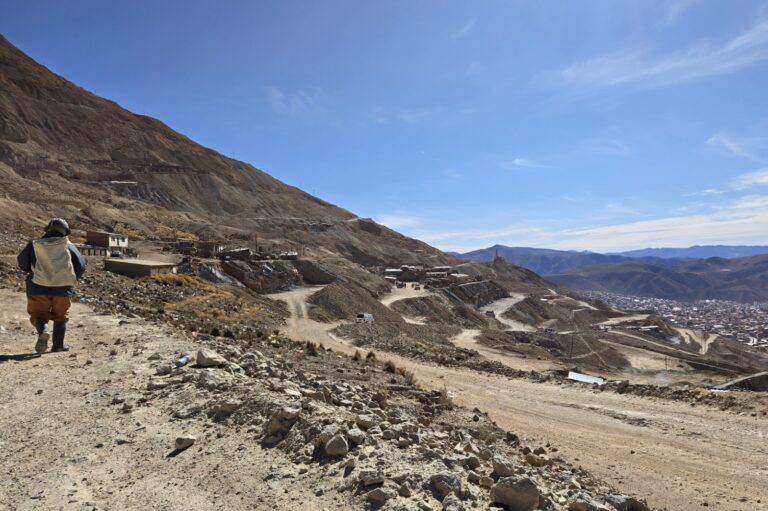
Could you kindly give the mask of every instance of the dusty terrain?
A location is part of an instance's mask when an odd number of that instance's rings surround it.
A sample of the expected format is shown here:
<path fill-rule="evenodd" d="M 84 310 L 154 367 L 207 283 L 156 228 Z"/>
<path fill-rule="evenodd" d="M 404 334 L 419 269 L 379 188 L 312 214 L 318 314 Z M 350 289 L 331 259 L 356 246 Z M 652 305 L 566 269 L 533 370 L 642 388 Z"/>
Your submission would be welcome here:
<path fill-rule="evenodd" d="M 414 386 L 409 371 L 376 361 L 340 356 L 309 343 L 294 343 L 273 334 L 267 338 L 245 341 L 190 334 L 141 319 L 99 314 L 77 303 L 69 341 L 75 347 L 71 353 L 37 355 L 29 353 L 33 338 L 23 310 L 24 296 L 16 291 L 0 290 L 0 333 L 2 341 L 0 384 L 7 390 L 0 400 L 0 445 L 6 453 L 0 464 L 0 497 L 3 509 L 343 509 L 452 510 L 487 509 L 489 500 L 564 511 L 572 505 L 644 511 L 649 508 L 565 461 L 554 443 L 533 444 L 530 439 L 501 430 L 481 410 L 456 407 L 445 390 L 421 390 Z M 294 336 L 315 335 L 316 324 L 302 311 L 307 292 L 285 296 L 293 313 L 288 329 Z M 197 363 L 172 370 L 170 362 L 184 352 L 198 350 Z M 196 441 L 186 450 L 174 449 L 174 439 L 181 434 L 192 434 Z M 349 353 L 348 347 L 328 337 L 330 341 Z"/>
<path fill-rule="evenodd" d="M 736 414 L 707 406 L 694 406 L 685 402 L 598 391 L 583 385 L 536 383 L 525 379 L 501 377 L 469 370 L 425 364 L 387 352 L 386 357 L 414 372 L 420 384 L 433 389 L 447 388 L 459 403 L 486 411 L 502 428 L 523 431 L 540 442 L 555 442 L 568 457 L 613 484 L 628 488 L 634 494 L 647 495 L 651 503 L 671 509 L 698 509 L 705 505 L 717 509 L 752 511 L 764 507 L 768 501 L 768 467 L 765 463 L 768 448 L 765 439 L 768 435 L 767 408 L 748 413 Z M 302 338 L 309 336 L 340 352 L 353 353 L 356 349 L 350 342 L 327 333 L 333 325 L 304 320 L 296 314 L 289 325 L 288 334 Z M 467 345 L 474 332 L 468 331 L 455 341 Z M 299 310 L 302 292 L 291 294 L 295 310 Z M 496 353 L 494 358 L 508 363 L 512 360 Z"/>
<path fill-rule="evenodd" d="M 154 373 L 147 358 L 158 350 L 166 357 L 193 349 L 197 343 L 167 327 L 150 325 L 142 321 L 95 313 L 83 305 L 75 305 L 68 340 L 75 349 L 70 353 L 34 355 L 32 329 L 24 313 L 24 295 L 0 289 L 0 387 L 4 388 L 0 402 L 0 447 L 4 452 L 0 466 L 0 509 L 18 510 L 60 509 L 285 509 L 300 504 L 302 508 L 316 510 L 337 508 L 333 496 L 315 496 L 315 490 L 297 478 L 273 478 L 292 463 L 281 451 L 263 449 L 259 444 L 222 427 L 206 428 L 201 420 L 173 420 L 161 404 L 150 401 L 141 404 L 149 376 Z M 175 437 L 187 432 L 198 436 L 198 444 L 172 458 Z M 137 403 L 130 413 L 122 413 L 123 402 Z"/>

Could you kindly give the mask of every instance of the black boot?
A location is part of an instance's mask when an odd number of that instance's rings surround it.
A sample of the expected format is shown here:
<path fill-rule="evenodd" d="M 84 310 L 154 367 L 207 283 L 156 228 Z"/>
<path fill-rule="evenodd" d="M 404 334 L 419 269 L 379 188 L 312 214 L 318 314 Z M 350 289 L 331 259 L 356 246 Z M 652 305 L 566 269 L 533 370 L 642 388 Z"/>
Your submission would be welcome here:
<path fill-rule="evenodd" d="M 34 322 L 38 336 L 36 344 L 35 349 L 37 353 L 43 353 L 47 351 L 48 345 L 48 340 L 50 339 L 50 335 L 48 329 L 48 322 L 41 319 L 39 319 Z"/>
<path fill-rule="evenodd" d="M 69 351 L 71 346 L 64 344 L 64 340 L 66 333 L 66 322 L 54 322 L 53 327 L 53 341 L 52 352 L 56 352 Z"/>

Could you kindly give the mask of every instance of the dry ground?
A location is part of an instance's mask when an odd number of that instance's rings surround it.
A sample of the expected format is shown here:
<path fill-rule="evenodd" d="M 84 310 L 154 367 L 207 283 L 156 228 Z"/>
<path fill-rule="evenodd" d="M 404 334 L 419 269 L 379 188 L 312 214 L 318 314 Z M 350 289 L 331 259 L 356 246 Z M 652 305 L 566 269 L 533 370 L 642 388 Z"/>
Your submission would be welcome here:
<path fill-rule="evenodd" d="M 542 443 L 550 441 L 560 446 L 566 459 L 582 466 L 604 480 L 630 493 L 645 496 L 652 505 L 673 510 L 694 510 L 708 508 L 722 510 L 751 511 L 768 508 L 768 421 L 765 416 L 738 415 L 703 406 L 692 407 L 688 403 L 596 391 L 584 386 L 536 383 L 523 379 L 510 379 L 469 370 L 429 365 L 387 353 L 384 357 L 414 372 L 422 385 L 431 389 L 446 389 L 455 396 L 457 404 L 486 411 L 504 429 L 528 433 L 530 438 Z M 334 326 L 308 320 L 300 316 L 302 298 L 312 291 L 300 290 L 283 295 L 294 314 L 286 333 L 301 339 L 312 338 L 336 350 L 352 354 L 356 349 L 349 341 L 336 338 L 327 332 Z"/>
<path fill-rule="evenodd" d="M 30 355 L 34 344 L 33 330 L 26 318 L 24 294 L 0 289 L 0 451 L 0 509 L 16 510 L 71 509 L 219 509 L 223 510 L 278 509 L 338 509 L 332 496 L 315 496 L 313 486 L 280 475 L 281 467 L 293 465 L 280 451 L 263 449 L 255 442 L 228 429 L 204 429 L 198 419 L 173 420 L 161 406 L 140 402 L 150 370 L 148 358 L 155 350 L 167 355 L 196 348 L 195 342 L 171 331 L 133 318 L 122 324 L 119 317 L 100 315 L 79 304 L 75 305 L 68 341 L 74 348 L 70 353 Z M 175 437 L 184 432 L 198 435 L 198 443 L 177 456 L 169 458 Z M 122 413 L 119 405 L 110 404 L 117 395 L 138 404 L 131 413 Z"/>

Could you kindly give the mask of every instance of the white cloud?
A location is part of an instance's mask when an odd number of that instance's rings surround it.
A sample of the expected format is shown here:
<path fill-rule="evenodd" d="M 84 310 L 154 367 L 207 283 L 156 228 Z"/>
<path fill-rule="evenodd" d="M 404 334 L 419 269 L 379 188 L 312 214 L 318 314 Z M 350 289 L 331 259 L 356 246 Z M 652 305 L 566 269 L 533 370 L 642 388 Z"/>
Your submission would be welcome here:
<path fill-rule="evenodd" d="M 538 222 L 536 226 L 519 224 L 492 229 L 437 232 L 412 232 L 413 235 L 446 250 L 467 251 L 490 246 L 497 243 L 513 246 L 528 246 L 570 250 L 588 250 L 606 252 L 626 250 L 654 246 L 689 246 L 697 244 L 768 244 L 768 195 L 747 195 L 721 205 L 697 204 L 687 208 L 679 208 L 671 215 L 656 219 L 574 228 L 565 227 L 570 220 L 546 220 Z"/>
<path fill-rule="evenodd" d="M 319 110 L 326 95 L 322 89 L 318 88 L 314 88 L 292 92 L 286 92 L 276 87 L 267 87 L 265 90 L 267 101 L 276 113 L 283 114 L 298 115 Z"/>
<path fill-rule="evenodd" d="M 738 190 L 744 190 L 751 187 L 768 185 L 768 168 L 763 168 L 758 170 L 740 175 L 734 180 L 733 186 Z"/>
<path fill-rule="evenodd" d="M 533 168 L 551 168 L 551 167 L 542 163 L 527 159 L 521 158 L 515 158 L 511 160 L 503 163 L 502 162 L 502 167 L 509 169 L 516 167 Z"/>
<path fill-rule="evenodd" d="M 724 133 L 719 133 L 707 139 L 706 144 L 714 147 L 721 147 L 733 154 L 740 157 L 752 160 L 757 159 L 746 148 L 744 143 L 735 140 L 726 134 Z"/>
<path fill-rule="evenodd" d="M 477 18 L 473 17 L 466 22 L 460 29 L 450 34 L 450 39 L 458 39 L 463 37 L 471 33 L 474 29 L 477 22 Z"/>
<path fill-rule="evenodd" d="M 768 20 L 761 20 L 748 30 L 730 39 L 715 45 L 707 40 L 701 40 L 684 49 L 665 55 L 650 56 L 644 51 L 637 50 L 606 55 L 572 64 L 560 72 L 561 79 L 568 84 L 579 86 L 602 88 L 633 84 L 648 88 L 664 86 L 711 76 L 736 72 L 768 59 Z"/>
<path fill-rule="evenodd" d="M 684 216 L 679 216 L 607 226 L 565 230 L 559 233 L 560 240 L 551 245 L 554 248 L 572 248 L 587 247 L 591 250 L 607 251 L 654 246 L 687 246 L 695 244 L 768 243 L 768 196 L 748 196 L 736 200 L 710 213 Z"/>

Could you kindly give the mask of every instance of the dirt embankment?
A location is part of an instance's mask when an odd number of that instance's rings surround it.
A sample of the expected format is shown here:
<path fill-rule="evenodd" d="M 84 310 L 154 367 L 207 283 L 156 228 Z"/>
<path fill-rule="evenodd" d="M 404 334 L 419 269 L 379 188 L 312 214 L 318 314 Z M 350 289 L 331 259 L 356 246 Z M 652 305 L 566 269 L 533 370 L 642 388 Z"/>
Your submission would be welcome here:
<path fill-rule="evenodd" d="M 429 323 L 455 325 L 467 328 L 475 328 L 487 325 L 487 319 L 473 308 L 466 305 L 453 305 L 441 295 L 432 294 L 427 296 L 398 300 L 392 303 L 391 308 L 402 315 L 423 318 Z"/>
<path fill-rule="evenodd" d="M 386 323 L 401 324 L 405 323 L 401 316 L 384 305 L 366 289 L 354 283 L 348 282 L 337 282 L 327 286 L 315 293 L 309 298 L 308 303 L 312 306 L 309 310 L 310 317 L 318 321 L 330 322 L 336 320 L 354 320 L 358 313 L 372 313 L 375 323 Z"/>

